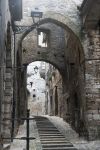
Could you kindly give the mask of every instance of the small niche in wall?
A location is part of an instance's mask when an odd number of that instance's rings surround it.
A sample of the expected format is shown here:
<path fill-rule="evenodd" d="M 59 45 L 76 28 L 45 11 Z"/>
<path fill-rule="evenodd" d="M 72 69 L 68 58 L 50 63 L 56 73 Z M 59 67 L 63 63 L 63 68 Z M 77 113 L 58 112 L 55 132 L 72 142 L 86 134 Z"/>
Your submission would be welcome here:
<path fill-rule="evenodd" d="M 37 95 L 33 94 L 33 98 L 37 97 L 35 96 Z"/>
<path fill-rule="evenodd" d="M 49 30 L 45 29 L 40 29 L 39 27 L 38 32 L 38 46 L 41 47 L 49 47 Z"/>

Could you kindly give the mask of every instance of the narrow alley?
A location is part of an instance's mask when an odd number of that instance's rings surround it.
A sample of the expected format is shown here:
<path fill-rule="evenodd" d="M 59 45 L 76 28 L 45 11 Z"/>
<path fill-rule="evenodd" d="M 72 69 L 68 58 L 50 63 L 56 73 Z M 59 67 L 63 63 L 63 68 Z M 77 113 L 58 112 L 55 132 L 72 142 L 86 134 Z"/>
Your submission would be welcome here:
<path fill-rule="evenodd" d="M 40 139 L 42 147 L 43 150 L 55 150 L 53 149 L 60 150 L 76 150 L 76 148 L 74 148 L 72 144 L 68 141 L 67 140 L 58 130 L 47 118 L 38 116 L 39 117 L 35 117 L 36 124 L 38 129 Z"/>
<path fill-rule="evenodd" d="M 59 141 L 59 144 L 63 143 L 67 144 L 68 147 L 64 149 L 72 150 L 70 149 L 81 150 L 91 150 L 91 149 L 95 150 L 99 150 L 100 148 L 100 144 L 99 140 L 95 141 L 89 141 L 91 142 L 84 140 L 85 139 L 79 137 L 77 133 L 70 127 L 70 125 L 63 121 L 63 119 L 58 117 L 42 116 L 44 118 L 48 118 L 45 120 L 48 120 L 49 118 L 50 123 L 54 128 L 56 127 L 57 134 L 61 133 L 60 134 L 64 137 L 62 139 L 61 135 L 58 139 L 55 137 L 50 139 L 50 137 L 49 136 L 45 138 L 46 142 L 42 139 L 40 138 L 39 133 L 43 134 L 43 131 L 38 131 L 38 125 L 39 125 L 40 128 L 40 124 L 38 124 L 37 126 L 36 120 L 30 121 L 30 137 L 34 137 L 37 139 L 33 140 L 30 140 L 30 150 L 43 150 L 42 143 L 44 143 L 48 145 L 48 141 L 51 145 L 55 143 L 56 143 L 56 148 L 52 147 L 51 150 L 56 149 L 58 150 L 57 145 L 57 140 Z M 20 140 L 22 141 L 16 140 L 15 139 L 11 145 L 10 150 L 22 150 L 26 149 L 26 141 Z M 18 138 L 25 137 L 26 135 L 26 123 L 23 124 L 25 125 L 20 126 L 19 131 L 17 137 Z M 44 131 L 46 132 L 45 133 L 49 134 L 50 132 L 54 134 L 55 133 L 49 130 L 49 132 Z M 62 150 L 63 150 L 62 146 L 61 149 Z M 44 126 L 41 127 L 45 127 L 45 124 Z M 51 147 L 47 148 L 50 149 L 50 148 Z M 33 117 L 32 115 L 31 118 Z M 45 149 L 47 149 L 46 147 Z M 46 125 L 47 127 L 47 124 Z M 60 146 L 59 147 L 60 149 Z"/>
<path fill-rule="evenodd" d="M 0 0 L 0 150 L 65 150 L 100 150 L 100 74 L 100 0 L 25 0 Z"/>

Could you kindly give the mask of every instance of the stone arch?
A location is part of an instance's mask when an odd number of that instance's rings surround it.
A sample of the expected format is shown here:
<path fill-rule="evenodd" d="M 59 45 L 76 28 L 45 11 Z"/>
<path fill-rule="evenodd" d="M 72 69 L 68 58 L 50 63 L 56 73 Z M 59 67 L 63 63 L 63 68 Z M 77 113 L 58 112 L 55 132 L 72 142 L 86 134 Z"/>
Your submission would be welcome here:
<path fill-rule="evenodd" d="M 50 64 L 56 68 L 61 74 L 62 76 L 64 72 L 62 71 L 65 71 L 60 69 L 62 68 L 58 68 L 60 67 L 55 63 L 49 60 L 47 60 L 42 58 L 40 59 L 39 58 L 35 59 L 29 60 L 27 64 L 23 64 L 23 65 L 27 65 L 33 62 L 40 61 L 42 61 Z"/>
<path fill-rule="evenodd" d="M 38 27 L 44 24 L 50 22 L 48 23 L 53 23 L 57 25 L 62 27 L 63 28 L 67 31 L 74 35 L 76 39 L 77 39 L 80 44 L 80 48 L 83 49 L 82 45 L 80 41 L 80 28 L 78 23 L 78 25 L 73 22 L 70 18 L 70 17 L 66 15 L 66 16 L 62 14 L 58 13 L 56 13 L 53 11 L 47 11 L 43 16 L 43 17 L 40 21 L 35 23 L 28 28 L 21 36 L 18 42 L 18 49 L 20 49 L 20 47 L 24 38 L 32 31 Z M 84 56 L 84 52 L 82 52 L 83 54 Z"/>
<path fill-rule="evenodd" d="M 59 81 L 58 83 L 56 80 L 56 84 L 54 85 L 53 86 L 52 92 L 51 91 L 51 90 L 46 93 L 45 93 L 48 99 L 45 101 L 45 110 L 46 114 L 49 114 L 51 111 L 51 114 L 56 115 L 58 115 L 59 108 L 58 104 L 59 106 L 58 95 L 59 91 L 57 91 L 61 88 L 58 89 L 58 86 L 55 85 L 60 82 L 62 82 L 63 75 L 60 71 L 55 65 L 55 64 L 52 63 L 47 61 L 41 60 L 36 60 L 34 61 L 29 64 L 26 65 L 28 65 L 32 67 L 32 68 L 38 67 L 39 70 L 40 76 L 42 78 L 46 81 L 45 82 L 46 89 L 49 84 L 49 82 L 53 83 L 56 79 L 54 70 L 58 72 L 61 78 Z M 38 66 L 38 64 L 36 64 L 34 65 L 35 62 L 42 63 L 43 63 L 46 69 L 46 72 L 44 72 L 44 66 L 42 69 L 41 65 L 42 66 L 41 64 L 39 67 Z M 28 82 L 27 86 L 28 85 L 29 86 L 31 85 L 31 88 L 34 90 L 32 87 L 33 84 L 34 86 L 34 79 L 32 82 Z M 29 72 L 26 73 L 28 73 L 28 77 L 26 78 L 30 78 L 31 75 L 32 75 L 33 77 L 35 73 L 36 73 L 37 76 L 37 72 L 34 73 L 32 74 L 30 74 L 30 70 Z M 54 95 L 54 99 L 52 99 L 52 94 L 51 97 L 49 94 L 51 93 Z M 53 70 L 53 72 L 49 70 L 48 71 L 48 67 L 53 68 L 50 70 Z M 46 74 L 47 72 L 48 76 L 46 78 Z M 49 96 L 50 96 L 50 103 L 49 100 Z M 37 87 L 33 87 L 36 89 L 37 89 Z M 51 106 L 50 107 L 50 108 L 47 107 Z M 32 85 L 30 84 L 32 83 Z M 51 110 L 52 108 L 52 112 Z M 46 79 L 47 78 L 49 79 Z"/>
<path fill-rule="evenodd" d="M 71 84 L 72 88 L 72 90 L 67 92 L 71 93 L 74 92 L 75 92 L 76 86 L 78 90 L 79 89 L 81 85 L 81 81 L 83 80 L 84 60 L 85 59 L 84 54 L 83 48 L 79 38 L 79 30 L 76 30 L 79 29 L 78 26 L 77 29 L 73 27 L 72 25 L 71 27 L 71 21 L 70 23 L 66 23 L 69 21 L 65 18 L 67 17 L 60 17 L 63 15 L 57 15 L 57 14 L 53 16 L 53 15 L 49 14 L 48 17 L 41 20 L 40 20 L 39 24 L 38 22 L 33 25 L 26 30 L 21 37 L 18 44 L 19 48 L 18 49 L 20 54 L 21 47 L 22 49 L 22 43 L 25 37 L 34 30 L 42 25 L 46 24 L 47 23 L 52 23 L 64 29 L 70 35 L 66 35 L 66 40 L 68 37 L 68 41 L 66 43 L 69 45 L 66 45 L 65 53 L 65 57 L 67 58 L 63 58 L 64 63 L 65 67 L 64 65 L 65 70 L 63 70 L 64 71 L 63 78 L 65 86 L 67 86 L 67 84 Z M 31 58 L 27 59 L 28 60 L 24 63 L 28 64 L 34 61 L 38 61 L 36 60 L 42 61 L 40 60 L 48 62 L 54 65 L 60 72 L 63 71 L 61 69 L 62 67 L 59 68 L 59 65 L 55 63 L 54 62 L 42 57 L 38 58 L 38 56 L 34 57 L 34 53 L 33 56 L 33 58 L 29 59 Z M 75 45 L 70 45 L 70 43 L 73 43 L 73 41 Z M 76 71 L 74 75 L 73 73 L 72 76 L 71 75 L 74 71 L 74 70 Z M 71 76 L 73 79 L 73 83 L 71 80 Z M 76 75 L 76 77 L 74 80 L 74 76 Z M 72 97 L 69 97 L 69 99 L 72 99 Z M 82 99 L 83 102 L 84 98 L 84 96 Z M 82 80 L 81 77 L 81 73 L 82 75 Z M 67 87 L 63 87 L 66 88 L 67 90 Z M 81 93 L 83 92 L 81 91 L 80 91 Z M 78 82 L 76 81 L 79 80 Z M 66 97 L 66 92 L 65 95 Z M 79 72 L 79 76 L 78 74 Z M 78 83 L 79 81 L 80 83 Z M 65 115 L 64 117 L 66 117 Z M 76 53 L 78 54 L 75 54 Z M 71 104 L 71 101 L 70 102 Z"/>
<path fill-rule="evenodd" d="M 60 13 L 56 14 L 56 12 L 53 16 L 53 12 L 48 12 L 44 17 L 44 18 L 39 21 L 41 22 L 38 22 L 28 28 L 22 35 L 18 43 L 18 50 L 20 51 L 22 44 L 22 42 L 26 36 L 34 30 L 42 25 L 46 24 L 47 23 L 52 23 L 57 25 L 58 26 L 59 26 L 68 32 L 74 37 L 78 44 L 79 50 L 81 54 L 80 56 L 82 56 L 83 58 L 79 58 L 82 60 L 80 61 L 85 61 L 83 60 L 84 58 L 84 54 L 83 48 L 79 38 L 79 31 L 80 31 L 79 27 L 76 26 L 69 18 L 64 16 L 65 15 L 58 14 Z"/>
<path fill-rule="evenodd" d="M 45 23 L 49 22 L 57 24 L 57 25 L 62 27 L 63 28 L 64 28 L 74 34 L 78 37 L 79 37 L 79 34 L 80 30 L 79 25 L 77 25 L 73 22 L 72 22 L 68 16 L 65 16 L 59 13 L 56 13 L 52 11 L 53 12 L 45 12 L 47 13 L 43 16 L 43 20 L 42 18 L 39 22 L 34 23 L 34 25 L 30 26 L 24 33 L 21 37 L 20 41 L 19 42 L 19 46 L 20 44 L 25 37 L 33 30 L 37 27 Z"/>

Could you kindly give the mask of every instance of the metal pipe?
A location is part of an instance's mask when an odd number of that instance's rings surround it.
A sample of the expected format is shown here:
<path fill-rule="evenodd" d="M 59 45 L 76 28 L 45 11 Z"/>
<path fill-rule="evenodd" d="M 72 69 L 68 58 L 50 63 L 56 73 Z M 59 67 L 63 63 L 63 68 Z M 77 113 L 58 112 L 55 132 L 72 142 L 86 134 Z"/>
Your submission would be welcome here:
<path fill-rule="evenodd" d="M 29 119 L 27 119 L 26 122 L 27 123 L 26 126 L 27 126 L 26 133 L 27 138 L 26 141 L 26 150 L 29 150 L 29 141 L 30 143 L 29 134 Z M 30 116 L 30 110 L 28 108 L 27 113 L 27 118 L 31 117 Z"/>
<path fill-rule="evenodd" d="M 15 112 L 16 108 L 15 105 L 16 107 L 15 96 L 15 71 L 14 69 L 13 76 L 13 101 L 12 108 L 13 106 L 12 111 L 12 124 L 11 137 L 11 142 L 13 142 L 14 132 L 15 120 L 14 121 L 15 117 Z M 14 66 L 13 66 L 15 69 L 15 60 L 16 62 L 15 57 L 15 44 L 16 40 L 15 42 L 16 35 L 14 30 Z"/>

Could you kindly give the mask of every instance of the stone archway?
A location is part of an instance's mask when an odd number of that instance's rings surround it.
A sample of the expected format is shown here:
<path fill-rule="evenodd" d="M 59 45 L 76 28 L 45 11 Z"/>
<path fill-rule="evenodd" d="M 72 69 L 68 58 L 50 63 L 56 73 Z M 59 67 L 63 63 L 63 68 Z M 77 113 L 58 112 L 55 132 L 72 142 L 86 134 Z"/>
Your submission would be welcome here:
<path fill-rule="evenodd" d="M 73 30 L 71 29 L 69 23 L 67 27 L 67 22 L 65 17 L 60 18 L 59 15 L 51 15 L 51 18 L 49 18 L 50 16 L 47 18 L 42 19 L 39 23 L 36 23 L 28 29 L 27 30 L 21 37 L 19 43 L 19 49 L 20 51 L 22 47 L 22 64 L 28 64 L 34 61 L 38 61 L 36 60 L 50 62 L 61 72 L 64 72 L 62 73 L 63 77 L 65 90 L 63 91 L 65 92 L 63 97 L 65 97 L 67 94 L 68 93 L 70 101 L 69 103 L 72 105 L 73 103 L 72 99 L 73 100 L 72 96 L 76 89 L 77 87 L 78 91 L 79 89 L 80 95 L 78 95 L 81 102 L 80 110 L 82 106 L 82 108 L 81 113 L 82 111 L 82 116 L 83 118 L 84 109 L 83 110 L 84 99 L 83 90 L 84 86 L 83 81 L 84 83 L 84 53 L 80 39 L 79 41 L 77 30 L 76 33 L 74 27 Z M 23 42 L 25 41 L 25 43 L 29 40 L 32 44 L 32 40 L 30 40 L 29 33 L 33 38 L 34 32 L 38 27 L 40 29 L 44 27 L 44 28 L 48 30 L 49 29 L 51 33 L 52 31 L 49 27 L 48 29 L 48 24 L 52 26 L 52 25 L 55 26 L 55 30 L 58 30 L 58 28 L 63 29 L 64 34 L 65 46 L 63 49 L 63 50 L 56 47 L 56 58 L 54 54 L 55 53 L 51 53 L 52 49 L 52 44 L 50 48 L 40 48 L 34 47 L 33 49 L 30 44 L 29 42 L 29 45 L 30 47 L 26 49 L 27 48 L 23 46 Z M 66 108 L 64 108 L 65 112 L 64 118 L 66 118 Z M 45 53 L 45 57 L 41 54 Z M 82 89 L 81 90 L 81 85 L 83 85 Z M 62 102 L 65 103 L 65 101 Z M 85 122 L 85 118 L 82 119 L 84 119 Z M 36 33 L 35 34 L 37 37 Z M 60 57 L 59 55 L 60 52 Z M 65 104 L 64 107 L 66 106 Z"/>
<path fill-rule="evenodd" d="M 63 27 L 64 28 L 65 28 L 76 35 L 78 38 L 79 36 L 80 29 L 78 25 L 71 21 L 70 17 L 62 15 L 63 14 L 52 12 L 54 11 L 48 11 L 50 12 L 46 12 L 46 14 L 44 14 L 43 18 L 38 22 L 35 23 L 28 28 L 22 36 L 20 40 L 21 42 L 27 35 L 28 34 L 37 27 L 48 22 L 52 22 L 58 25 Z"/>
<path fill-rule="evenodd" d="M 78 34 L 80 29 L 73 23 L 66 17 L 60 14 L 51 15 L 53 14 L 53 12 L 49 12 L 38 24 L 38 22 L 33 25 L 27 29 L 21 37 L 18 43 L 19 46 L 18 46 L 19 53 L 21 54 L 21 50 L 20 52 L 21 47 L 20 46 L 22 46 L 22 41 L 33 31 L 37 28 L 38 28 L 44 25 L 44 24 L 51 23 L 52 23 L 62 28 L 67 32 L 68 32 L 69 35 L 66 35 L 66 40 L 70 39 L 75 41 L 77 44 L 75 45 L 79 45 L 76 47 L 78 47 L 78 51 L 80 51 L 80 56 L 83 56 L 80 59 L 81 62 L 84 61 L 84 54 L 83 50 L 82 45 L 78 37 L 80 35 Z M 31 56 L 33 57 L 28 58 L 30 57 L 26 58 L 27 60 L 26 62 L 25 60 L 25 56 L 22 58 L 24 58 L 24 62 L 22 63 L 28 64 L 26 63 L 30 63 L 30 61 L 43 60 L 45 61 L 44 59 L 46 59 L 42 57 L 44 56 L 41 56 L 42 54 L 39 55 L 39 59 L 37 55 L 36 58 L 33 58 L 34 53 L 33 55 L 31 52 Z M 64 54 L 65 53 L 62 53 L 62 58 Z M 46 54 L 44 49 L 43 49 L 45 54 Z M 46 60 L 46 61 L 50 61 L 51 60 Z M 48 57 L 48 56 L 49 55 L 45 56 Z M 62 61 L 64 60 L 63 58 Z M 56 63 L 55 65 L 57 66 Z M 48 51 L 50 51 L 49 49 Z"/>
<path fill-rule="evenodd" d="M 82 45 L 80 41 L 82 37 L 79 37 L 79 32 L 82 33 L 83 35 L 82 31 L 80 32 L 80 28 L 82 27 L 79 23 L 77 27 L 73 21 L 72 23 L 69 13 L 67 17 L 55 12 L 46 12 L 45 16 L 42 17 L 44 17 L 40 22 L 40 24 L 36 23 L 35 25 L 30 27 L 22 36 L 18 44 L 21 45 L 23 40 L 29 33 L 30 32 L 41 25 L 45 24 L 49 22 L 55 23 L 56 25 L 61 26 L 70 34 L 68 36 L 66 33 L 67 49 L 65 52 L 66 58 L 67 58 L 66 65 L 67 70 L 66 77 L 69 81 L 66 84 L 72 79 L 70 78 L 74 78 L 75 74 L 73 74 L 73 77 L 70 77 L 74 69 L 75 71 L 76 66 L 77 66 L 74 60 L 76 53 L 76 52 L 72 50 L 76 48 L 74 47 L 77 47 L 77 54 L 76 58 L 78 58 L 77 61 L 79 61 L 79 67 L 78 72 L 79 70 L 78 80 L 76 81 L 77 80 L 72 81 L 74 86 L 79 92 L 78 96 L 80 100 L 80 94 L 81 92 L 82 102 L 83 107 L 81 109 L 81 119 L 86 121 L 83 123 L 86 127 L 88 131 L 89 138 L 93 139 L 93 137 L 95 138 L 100 135 L 99 134 L 99 122 L 97 118 L 99 117 L 99 113 L 98 109 L 100 104 L 99 104 L 98 100 L 99 96 L 99 88 L 98 83 L 100 82 L 99 75 L 99 60 L 100 62 L 99 55 L 99 33 L 100 33 L 98 29 L 100 29 L 99 26 L 99 3 L 98 1 L 93 3 L 91 8 L 89 4 L 91 2 L 87 0 L 86 4 L 84 1 L 81 12 L 83 16 L 83 22 L 86 27 L 88 33 L 84 33 L 85 37 L 84 36 L 82 41 L 84 49 L 83 51 Z M 94 122 L 94 118 L 91 122 L 92 115 L 92 111 L 95 119 L 95 125 Z M 71 43 L 74 43 L 74 46 L 71 46 Z M 68 94 L 63 95 L 66 97 L 66 96 L 70 95 Z M 77 89 L 77 84 L 80 88 Z M 72 98 L 68 97 L 69 101 Z M 29 59 L 33 62 L 35 60 Z M 75 43 L 79 43 L 77 44 L 75 46 Z M 20 50 L 20 46 L 19 45 L 19 50 Z M 69 53 L 70 51 L 70 55 L 68 55 Z M 87 10 L 92 9 L 89 11 Z M 93 15 L 90 14 L 93 13 Z M 81 84 L 78 83 L 80 82 Z"/>

